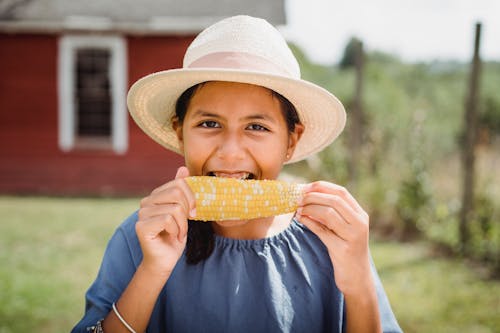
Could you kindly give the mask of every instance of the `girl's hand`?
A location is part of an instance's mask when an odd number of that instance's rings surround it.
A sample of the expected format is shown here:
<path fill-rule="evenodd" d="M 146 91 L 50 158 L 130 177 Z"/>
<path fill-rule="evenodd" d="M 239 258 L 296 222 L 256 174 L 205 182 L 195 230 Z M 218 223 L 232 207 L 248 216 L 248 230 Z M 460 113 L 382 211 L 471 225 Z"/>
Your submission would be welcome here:
<path fill-rule="evenodd" d="M 369 216 L 345 188 L 328 182 L 318 181 L 306 186 L 302 200 L 297 211 L 297 218 L 321 239 L 327 248 L 334 267 L 335 282 L 344 295 L 355 295 L 359 296 L 366 290 L 372 288 L 373 284 L 369 256 Z"/>
<path fill-rule="evenodd" d="M 195 198 L 187 184 L 183 179 L 189 175 L 189 170 L 185 167 L 180 167 L 177 172 L 175 179 L 157 188 L 148 196 L 142 199 L 140 205 L 140 209 L 138 213 L 139 219 L 136 225 L 136 231 L 143 253 L 143 260 L 141 265 L 151 273 L 161 276 L 168 277 L 176 264 L 184 249 L 186 244 L 188 224 L 187 220 L 190 215 L 194 215 L 195 202 Z"/>

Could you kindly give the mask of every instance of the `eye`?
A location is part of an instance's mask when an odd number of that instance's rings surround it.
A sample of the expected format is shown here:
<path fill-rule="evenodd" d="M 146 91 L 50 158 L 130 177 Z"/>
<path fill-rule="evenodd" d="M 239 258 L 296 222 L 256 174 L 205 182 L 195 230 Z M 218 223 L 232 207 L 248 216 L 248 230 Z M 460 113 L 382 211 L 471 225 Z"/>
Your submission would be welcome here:
<path fill-rule="evenodd" d="M 219 123 L 215 121 L 212 121 L 208 120 L 210 121 L 204 121 L 202 122 L 197 126 L 201 127 L 208 128 L 219 128 L 220 126 L 220 124 Z"/>
<path fill-rule="evenodd" d="M 267 128 L 259 124 L 251 124 L 247 126 L 247 129 L 254 131 L 270 131 Z"/>

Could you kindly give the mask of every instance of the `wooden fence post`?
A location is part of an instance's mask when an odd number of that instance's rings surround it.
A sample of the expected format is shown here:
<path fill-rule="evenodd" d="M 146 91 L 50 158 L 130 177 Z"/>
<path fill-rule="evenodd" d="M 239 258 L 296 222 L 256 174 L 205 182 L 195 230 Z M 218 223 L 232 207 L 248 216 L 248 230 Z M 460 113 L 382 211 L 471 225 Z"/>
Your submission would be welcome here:
<path fill-rule="evenodd" d="M 357 185 L 362 142 L 363 136 L 363 108 L 362 104 L 364 61 L 364 56 L 363 43 L 360 41 L 356 44 L 354 62 L 355 68 L 355 92 L 352 106 L 350 124 L 350 150 L 349 154 L 350 158 L 349 163 L 349 180 L 352 186 L 356 187 Z"/>
<path fill-rule="evenodd" d="M 481 23 L 477 22 L 475 26 L 475 33 L 474 52 L 469 80 L 469 89 L 465 105 L 462 149 L 463 177 L 462 208 L 461 206 L 459 227 L 460 247 L 462 253 L 467 254 L 469 245 L 470 233 L 468 222 L 474 209 L 474 189 L 475 179 L 474 175 L 475 157 L 475 148 L 477 132 L 478 94 L 481 62 L 479 53 L 481 33 Z"/>

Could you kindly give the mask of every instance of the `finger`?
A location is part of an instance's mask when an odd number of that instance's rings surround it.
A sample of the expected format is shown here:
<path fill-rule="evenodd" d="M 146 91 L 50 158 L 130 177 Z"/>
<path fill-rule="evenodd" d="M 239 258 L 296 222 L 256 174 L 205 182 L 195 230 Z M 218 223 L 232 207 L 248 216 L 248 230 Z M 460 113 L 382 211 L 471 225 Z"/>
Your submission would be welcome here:
<path fill-rule="evenodd" d="M 183 184 L 184 182 L 183 180 L 176 181 L 170 182 L 168 187 L 166 187 L 161 191 L 153 193 L 147 197 L 141 200 L 141 209 L 150 206 L 165 205 L 170 204 L 174 204 L 178 203 L 183 205 L 188 213 L 190 208 L 189 198 L 186 197 L 192 194 L 190 193 L 186 195 L 186 191 L 181 187 L 188 184 Z M 174 182 L 179 182 L 175 185 Z"/>
<path fill-rule="evenodd" d="M 312 231 L 320 238 L 324 236 L 328 231 L 326 226 L 312 219 L 307 216 L 298 214 L 297 217 L 300 223 L 304 224 L 306 226 Z"/>
<path fill-rule="evenodd" d="M 307 216 L 300 216 L 299 221 L 320 238 L 320 239 L 325 245 L 330 244 L 330 246 L 332 242 L 343 242 L 345 241 L 322 224 L 314 220 Z"/>
<path fill-rule="evenodd" d="M 180 179 L 188 177 L 190 174 L 189 175 L 189 171 L 186 166 L 183 166 L 179 167 L 176 173 L 175 179 Z"/>
<path fill-rule="evenodd" d="M 188 198 L 189 215 L 190 217 L 194 217 L 196 216 L 195 203 L 196 203 L 195 196 L 191 189 L 184 180 L 181 185 L 183 189 L 183 190 L 186 194 L 187 200 Z M 182 179 L 188 177 L 189 177 L 190 174 L 188 168 L 184 166 L 181 166 L 177 171 L 176 177 L 174 178 L 178 179 Z"/>
<path fill-rule="evenodd" d="M 349 192 L 346 188 L 339 185 L 328 182 L 322 181 L 318 181 L 307 185 L 304 189 L 304 193 L 312 192 L 316 192 L 333 194 L 337 195 L 346 200 L 346 201 L 351 207 L 355 211 L 359 213 L 364 212 L 363 208 L 359 204 L 356 200 Z"/>
<path fill-rule="evenodd" d="M 172 214 L 177 225 L 179 229 L 178 240 L 181 242 L 186 238 L 188 229 L 188 223 L 187 221 L 188 217 L 184 208 L 179 205 L 173 205 L 172 207 L 171 214 Z"/>
<path fill-rule="evenodd" d="M 138 214 L 140 220 L 146 220 L 158 216 L 174 215 L 173 216 L 179 228 L 179 232 L 178 236 L 180 242 L 186 237 L 188 229 L 188 225 L 187 220 L 188 218 L 185 206 L 177 202 L 172 202 L 159 205 L 153 205 L 144 207 L 139 210 Z"/>
<path fill-rule="evenodd" d="M 138 215 L 140 220 L 145 220 L 157 216 L 172 214 L 176 211 L 176 209 L 180 210 L 186 215 L 183 205 L 176 203 L 167 203 L 160 205 L 153 205 L 144 207 L 139 210 Z"/>
<path fill-rule="evenodd" d="M 319 205 L 307 205 L 298 209 L 299 216 L 304 216 L 309 218 L 324 226 L 327 230 L 336 234 L 341 238 L 345 240 L 349 239 L 351 233 L 350 226 L 332 207 Z"/>
<path fill-rule="evenodd" d="M 318 192 L 309 192 L 304 194 L 302 198 L 301 205 L 310 205 L 308 204 L 321 205 L 331 207 L 342 216 L 343 219 L 348 223 L 353 223 L 357 221 L 361 218 L 361 215 L 350 206 L 343 197 L 334 194 L 330 194 Z"/>
<path fill-rule="evenodd" d="M 188 203 L 189 211 L 194 211 L 195 205 L 195 198 L 194 194 L 191 189 L 184 180 L 180 184 L 180 185 L 185 194 L 187 199 L 188 199 Z M 188 168 L 184 166 L 182 166 L 178 168 L 175 179 L 182 179 L 190 176 L 190 174 Z M 194 215 L 190 215 L 193 216 L 194 218 Z"/>
<path fill-rule="evenodd" d="M 180 178 L 163 185 L 157 188 L 147 197 L 141 200 L 141 208 L 152 205 L 170 204 L 180 202 L 183 204 L 189 216 L 195 217 L 195 196 L 185 181 Z M 190 174 L 187 169 L 188 168 L 182 167 L 177 171 L 177 177 L 183 177 Z"/>
<path fill-rule="evenodd" d="M 140 219 L 146 219 L 160 216 L 170 215 L 174 216 L 179 229 L 178 236 L 180 242 L 186 237 L 188 229 L 188 225 L 187 221 L 189 212 L 189 204 L 183 193 L 183 191 L 178 188 L 171 188 L 155 195 L 155 199 L 151 204 L 144 206 L 144 202 L 138 213 Z"/>
<path fill-rule="evenodd" d="M 146 240 L 153 240 L 159 237 L 159 236 L 163 231 L 170 235 L 174 236 L 178 236 L 179 230 L 178 226 L 173 216 L 169 214 L 164 215 L 160 215 L 156 216 L 143 220 L 139 221 L 136 225 L 136 231 L 139 237 Z"/>

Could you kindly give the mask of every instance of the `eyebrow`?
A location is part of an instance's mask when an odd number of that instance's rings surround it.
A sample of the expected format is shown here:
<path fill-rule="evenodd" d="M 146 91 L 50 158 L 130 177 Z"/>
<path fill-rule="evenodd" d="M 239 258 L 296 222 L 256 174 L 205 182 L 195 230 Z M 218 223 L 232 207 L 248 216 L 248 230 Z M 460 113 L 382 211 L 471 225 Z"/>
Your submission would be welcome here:
<path fill-rule="evenodd" d="M 193 113 L 192 117 L 208 117 L 217 118 L 221 118 L 221 116 L 204 110 L 197 110 Z"/>
<path fill-rule="evenodd" d="M 276 123 L 276 122 L 275 118 L 271 117 L 268 115 L 264 113 L 257 113 L 247 116 L 243 117 L 239 120 L 247 120 L 245 121 L 254 120 L 263 120 L 268 121 L 272 123 Z M 218 119 L 222 118 L 222 116 L 218 114 L 203 110 L 197 110 L 193 113 L 192 117 L 203 117 L 218 118 Z"/>
<path fill-rule="evenodd" d="M 268 116 L 270 115 L 264 114 L 254 114 L 256 115 L 252 115 L 245 117 L 242 118 L 245 120 L 263 120 L 268 121 L 272 123 L 276 123 L 276 122 L 275 118 Z"/>

